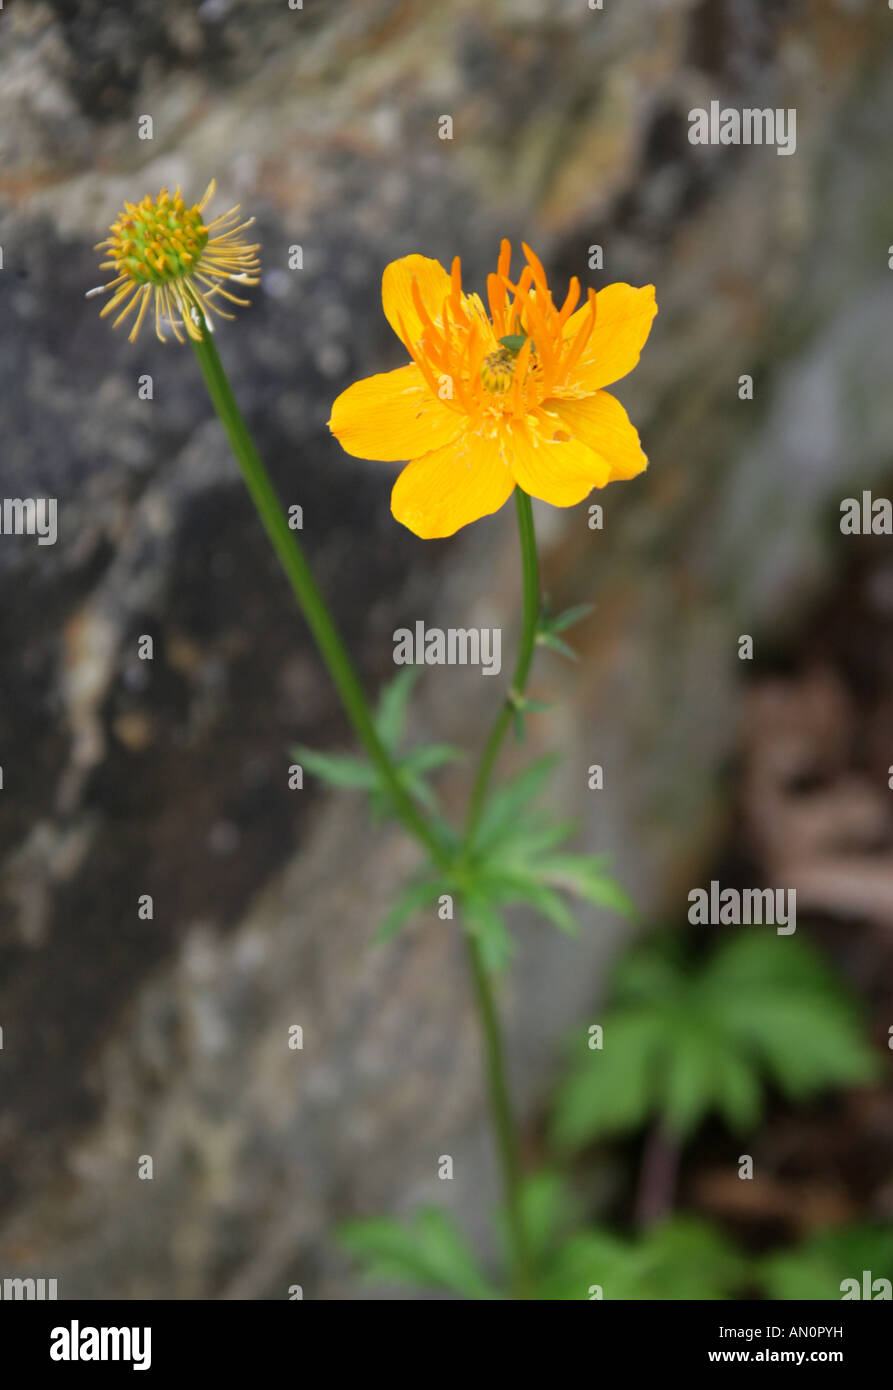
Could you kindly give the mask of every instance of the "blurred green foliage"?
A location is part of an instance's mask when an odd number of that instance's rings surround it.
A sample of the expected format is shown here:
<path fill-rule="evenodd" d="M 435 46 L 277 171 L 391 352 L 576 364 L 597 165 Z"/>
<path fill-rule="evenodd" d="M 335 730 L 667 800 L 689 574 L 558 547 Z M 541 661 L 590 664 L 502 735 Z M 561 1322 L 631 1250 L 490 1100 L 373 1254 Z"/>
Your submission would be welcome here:
<path fill-rule="evenodd" d="M 893 1282 L 893 1226 L 867 1225 L 845 1226 L 819 1232 L 794 1249 L 774 1252 L 759 1263 L 760 1281 L 768 1297 L 777 1300 L 824 1300 L 841 1298 L 840 1285 L 844 1279 L 857 1279 L 861 1285 L 863 1271 L 869 1272 L 872 1278 L 883 1278 Z"/>
<path fill-rule="evenodd" d="M 499 1296 L 482 1271 L 464 1237 L 450 1216 L 437 1208 L 423 1208 L 404 1224 L 387 1217 L 356 1220 L 345 1225 L 341 1233 L 342 1244 L 361 1262 L 365 1276 L 373 1282 L 417 1285 L 448 1291 L 464 1299 L 485 1300 Z"/>
<path fill-rule="evenodd" d="M 864 1037 L 855 1003 L 818 952 L 800 940 L 753 935 L 734 937 L 702 961 L 692 962 L 675 936 L 630 952 L 615 969 L 611 1005 L 604 1015 L 604 1049 L 590 1049 L 587 1038 L 557 1092 L 552 1129 L 557 1151 L 567 1154 L 594 1140 L 626 1136 L 658 1121 L 681 1143 L 712 1113 L 741 1133 L 761 1120 L 770 1084 L 795 1103 L 827 1089 L 871 1082 L 879 1067 Z M 714 1300 L 746 1296 L 815 1300 L 841 1299 L 841 1282 L 869 1270 L 874 1278 L 893 1278 L 893 1232 L 874 1226 L 842 1227 L 817 1234 L 799 1246 L 756 1258 L 741 1252 L 716 1226 L 682 1215 L 663 1220 L 636 1235 L 626 1235 L 583 1221 L 567 1177 L 555 1168 L 536 1172 L 524 1185 L 523 1209 L 534 1266 L 534 1298 L 546 1300 Z M 348 1222 L 342 1239 L 372 1280 L 422 1285 L 466 1299 L 509 1298 L 504 1280 L 492 1281 L 450 1216 L 428 1209 L 404 1224 L 386 1218 Z M 554 845 L 518 816 L 549 770 L 536 763 L 506 788 L 482 827 L 484 848 L 500 845 L 504 833 L 513 851 L 554 864 Z"/>
<path fill-rule="evenodd" d="M 690 954 L 681 936 L 671 933 L 628 953 L 615 967 L 609 1005 L 600 1020 L 601 1045 L 593 1046 L 589 1028 L 579 1028 L 569 1070 L 557 1088 L 549 1132 L 556 1153 L 568 1157 L 594 1142 L 626 1137 L 654 1125 L 678 1147 L 710 1116 L 717 1116 L 736 1134 L 752 1132 L 763 1116 L 770 1086 L 797 1104 L 827 1090 L 872 1082 L 879 1065 L 867 1043 L 855 1002 L 820 954 L 801 939 L 745 929 L 703 955 Z M 406 791 L 432 816 L 447 865 L 427 860 L 399 894 L 378 935 L 389 939 L 420 910 L 432 917 L 444 894 L 457 901 L 464 929 L 477 937 L 488 970 L 503 969 L 514 949 L 505 910 L 521 903 L 567 934 L 579 930 L 573 900 L 630 916 L 634 906 L 601 857 L 566 850 L 576 825 L 539 809 L 538 803 L 557 761 L 551 754 L 530 763 L 492 791 L 471 834 L 463 838 L 441 816 L 428 776 L 462 755 L 444 744 L 402 749 L 409 701 L 418 671 L 407 668 L 383 689 L 375 717 L 377 732 L 397 764 Z M 758 1259 L 743 1254 L 716 1226 L 682 1215 L 661 1219 L 633 1236 L 589 1223 L 575 1206 L 568 1177 L 548 1168 L 527 1178 L 521 1199 L 533 1268 L 533 1296 L 542 1299 L 714 1300 L 759 1293 L 771 1298 L 839 1298 L 842 1279 L 890 1269 L 889 1235 L 867 1227 L 823 1233 L 801 1247 Z M 490 1276 L 450 1214 L 427 1207 L 403 1222 L 378 1217 L 349 1221 L 340 1232 L 343 1243 L 374 1282 L 416 1285 L 474 1301 L 509 1298 L 507 1275 Z M 329 785 L 365 790 L 376 818 L 392 810 L 373 767 L 361 758 L 294 749 L 294 758 Z M 559 634 L 587 610 L 541 619 L 539 641 L 570 656 Z M 496 1214 L 501 1271 L 510 1265 L 504 1212 Z"/>
<path fill-rule="evenodd" d="M 677 937 L 633 952 L 620 962 L 615 972 L 610 1006 L 603 1018 L 603 1048 L 593 1050 L 585 1037 L 577 1044 L 570 1072 L 558 1088 L 551 1133 L 559 1148 L 571 1151 L 592 1140 L 625 1135 L 656 1119 L 679 1140 L 687 1139 L 711 1112 L 718 1114 L 733 1131 L 741 1134 L 760 1122 L 769 1083 L 798 1103 L 829 1087 L 868 1083 L 877 1076 L 878 1065 L 865 1040 L 855 1004 L 819 954 L 799 939 L 757 933 L 737 936 L 715 949 L 704 963 L 690 961 Z"/>

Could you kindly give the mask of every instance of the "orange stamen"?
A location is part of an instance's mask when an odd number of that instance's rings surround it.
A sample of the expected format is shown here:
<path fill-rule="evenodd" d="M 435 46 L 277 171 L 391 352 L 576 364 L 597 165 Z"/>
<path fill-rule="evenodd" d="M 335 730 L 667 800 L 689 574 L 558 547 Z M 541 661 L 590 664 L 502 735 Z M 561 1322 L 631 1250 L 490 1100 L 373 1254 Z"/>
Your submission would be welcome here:
<path fill-rule="evenodd" d="M 457 255 L 453 260 L 451 267 L 451 292 L 449 301 L 453 311 L 453 316 L 456 322 L 467 326 L 468 320 L 462 301 L 463 295 L 462 291 L 461 260 Z"/>
<path fill-rule="evenodd" d="M 540 260 L 527 244 L 522 242 L 522 248 L 533 273 L 534 280 L 537 286 L 544 294 L 549 295 L 548 284 L 545 271 Z"/>
<path fill-rule="evenodd" d="M 397 314 L 401 337 L 415 364 L 419 369 L 434 396 L 440 400 L 439 385 L 424 354 L 420 353 L 412 342 L 402 316 Z M 443 403 L 451 409 L 458 409 L 457 403 L 450 399 L 446 399 Z"/>
<path fill-rule="evenodd" d="M 580 280 L 575 276 L 571 278 L 566 298 L 558 316 L 562 328 L 574 311 L 580 296 L 581 291 Z"/>
<path fill-rule="evenodd" d="M 522 403 L 522 395 L 530 359 L 531 349 L 531 340 L 527 338 L 516 358 L 514 376 L 512 384 L 512 410 L 515 415 L 523 414 Z"/>
<path fill-rule="evenodd" d="M 588 343 L 595 325 L 597 313 L 597 307 L 596 292 L 590 288 L 587 292 L 587 297 L 590 313 L 588 319 L 584 321 L 572 342 L 569 350 L 562 365 L 562 379 L 566 380 Z"/>
<path fill-rule="evenodd" d="M 490 273 L 487 279 L 487 292 L 491 318 L 496 336 L 503 336 L 505 327 L 505 306 L 507 298 L 505 284 L 498 274 Z"/>
<path fill-rule="evenodd" d="M 465 410 L 471 410 L 471 401 L 465 389 L 460 370 L 458 353 L 454 350 L 454 346 L 449 317 L 449 304 L 444 302 L 443 311 L 443 327 L 447 366 L 447 371 L 452 381 L 454 390 Z"/>

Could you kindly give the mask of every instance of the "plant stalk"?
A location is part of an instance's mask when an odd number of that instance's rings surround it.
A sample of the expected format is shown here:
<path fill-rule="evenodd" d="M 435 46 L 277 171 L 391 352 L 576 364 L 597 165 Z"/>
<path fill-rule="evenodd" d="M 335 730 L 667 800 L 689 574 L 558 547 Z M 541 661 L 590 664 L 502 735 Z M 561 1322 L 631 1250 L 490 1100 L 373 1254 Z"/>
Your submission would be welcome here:
<path fill-rule="evenodd" d="M 510 690 L 494 724 L 483 752 L 473 786 L 466 830 L 466 843 L 471 840 L 484 806 L 491 776 L 515 710 L 522 705 L 536 640 L 539 611 L 539 572 L 531 498 L 517 486 L 515 496 L 521 549 L 523 604 L 522 630 L 518 656 Z"/>
<path fill-rule="evenodd" d="M 680 1146 L 678 1141 L 660 1122 L 656 1122 L 646 1139 L 642 1157 L 638 1187 L 635 1200 L 634 1221 L 639 1230 L 644 1230 L 667 1217 L 672 1212 L 680 1159 Z"/>
<path fill-rule="evenodd" d="M 530 1297 L 531 1262 L 522 1202 L 518 1135 L 510 1097 L 504 1049 L 492 983 L 482 959 L 477 938 L 465 932 L 482 1029 L 487 1087 L 500 1164 L 512 1258 L 514 1294 L 518 1300 Z M 523 700 L 535 645 L 539 613 L 539 573 L 531 499 L 520 487 L 515 490 L 522 568 L 523 612 L 520 645 L 510 691 L 498 715 L 485 746 L 473 786 L 465 834 L 465 850 L 469 850 L 485 801 L 492 773 L 514 713 Z"/>
<path fill-rule="evenodd" d="M 511 1254 L 513 1295 L 517 1300 L 530 1298 L 531 1263 L 522 1201 L 521 1178 L 518 1138 L 509 1092 L 504 1048 L 491 979 L 483 962 L 477 938 L 465 932 L 483 1040 L 487 1089 L 501 1172 L 506 1215 L 506 1224 Z"/>
<path fill-rule="evenodd" d="M 201 341 L 191 340 L 212 401 L 225 430 L 249 492 L 354 729 L 392 799 L 396 811 L 409 831 L 428 849 L 435 861 L 445 867 L 449 860 L 445 850 L 403 786 L 398 773 L 375 728 L 367 701 L 356 672 L 314 579 L 297 538 L 291 529 L 273 483 L 255 448 L 237 404 L 209 329 L 205 325 Z"/>
<path fill-rule="evenodd" d="M 208 390 L 257 511 L 352 724 L 406 828 L 419 840 L 441 867 L 452 868 L 452 858 L 405 789 L 398 772 L 377 733 L 363 689 L 270 478 L 252 442 L 219 357 L 210 331 L 204 323 L 202 339 L 191 341 Z M 513 1287 L 517 1298 L 529 1296 L 530 1264 L 522 1206 L 517 1134 L 510 1101 L 503 1045 L 492 986 L 476 940 L 466 933 L 476 1000 L 482 1028 L 488 1093 L 502 1172 L 513 1267 Z M 531 502 L 527 494 L 517 488 L 515 494 L 521 542 L 524 608 L 521 644 L 510 693 L 496 720 L 483 753 L 473 787 L 465 840 L 467 847 L 484 806 L 490 778 L 513 714 L 523 697 L 536 637 L 539 597 L 538 569 Z"/>

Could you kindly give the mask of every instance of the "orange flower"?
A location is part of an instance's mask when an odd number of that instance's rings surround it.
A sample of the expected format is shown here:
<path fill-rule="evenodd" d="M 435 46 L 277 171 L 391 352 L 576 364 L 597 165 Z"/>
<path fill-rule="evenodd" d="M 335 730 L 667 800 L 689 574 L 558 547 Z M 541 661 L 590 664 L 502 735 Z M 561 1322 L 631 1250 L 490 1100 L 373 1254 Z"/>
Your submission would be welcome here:
<path fill-rule="evenodd" d="M 463 293 L 459 258 L 454 259 L 450 276 L 436 260 L 413 254 L 388 264 L 383 274 L 382 295 L 385 315 L 411 355 L 412 364 L 356 382 L 335 400 L 329 426 L 347 452 L 362 459 L 411 460 L 397 478 L 390 501 L 394 517 L 422 538 L 444 537 L 503 506 L 515 487 L 556 506 L 571 506 L 611 480 L 632 478 L 648 467 L 636 431 L 619 401 L 603 389 L 634 369 L 657 310 L 653 285 L 637 289 L 621 282 L 587 294 L 587 302 L 575 312 L 581 289 L 575 276 L 561 309 L 554 304 L 540 259 L 524 244 L 527 263 L 517 284 L 509 280 L 511 246 L 503 239 L 496 273 L 488 277 L 489 317 L 479 295 Z"/>

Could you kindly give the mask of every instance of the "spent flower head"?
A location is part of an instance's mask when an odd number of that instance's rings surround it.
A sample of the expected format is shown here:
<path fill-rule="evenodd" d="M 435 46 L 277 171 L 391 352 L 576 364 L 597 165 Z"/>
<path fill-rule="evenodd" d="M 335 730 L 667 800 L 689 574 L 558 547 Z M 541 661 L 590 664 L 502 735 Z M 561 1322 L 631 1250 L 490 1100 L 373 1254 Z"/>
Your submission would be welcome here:
<path fill-rule="evenodd" d="M 227 282 L 251 286 L 258 284 L 260 246 L 247 244 L 242 233 L 254 222 L 253 218 L 240 222 L 238 205 L 206 224 L 203 214 L 217 187 L 213 179 L 199 202 L 188 208 L 178 187 L 173 196 L 163 187 L 156 199 L 146 195 L 139 204 L 127 203 L 110 229 L 110 236 L 96 246 L 108 255 L 99 268 L 115 272 L 109 283 L 88 292 L 92 295 L 112 293 L 102 317 L 119 308 L 114 327 L 137 311 L 128 339 L 135 341 L 149 308 L 153 308 L 157 337 L 166 342 L 162 324 L 168 322 L 178 341 L 183 342 L 181 326 L 192 339 L 201 340 L 203 321 L 209 321 L 211 312 L 232 319 L 215 300 L 219 297 L 244 308 L 250 302 L 229 293 Z"/>
<path fill-rule="evenodd" d="M 619 401 L 603 389 L 634 369 L 657 310 L 653 285 L 637 289 L 621 282 L 587 294 L 586 303 L 577 310 L 582 288 L 574 276 L 561 308 L 554 303 L 542 264 L 528 246 L 523 247 L 527 263 L 516 283 L 510 277 L 511 246 L 503 239 L 496 271 L 488 277 L 489 315 L 478 295 L 463 292 L 459 257 L 455 258 L 449 275 L 437 261 L 414 253 L 389 264 L 383 273 L 383 311 L 413 359 L 410 365 L 357 382 L 334 402 L 329 426 L 347 452 L 368 459 L 411 460 L 395 482 L 390 505 L 395 517 L 421 538 L 443 537 L 503 506 L 516 485 L 531 495 L 558 506 L 571 506 L 611 480 L 632 478 L 648 466 L 636 431 Z"/>

